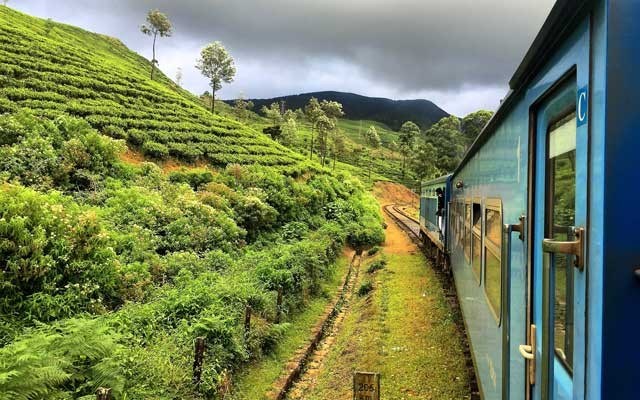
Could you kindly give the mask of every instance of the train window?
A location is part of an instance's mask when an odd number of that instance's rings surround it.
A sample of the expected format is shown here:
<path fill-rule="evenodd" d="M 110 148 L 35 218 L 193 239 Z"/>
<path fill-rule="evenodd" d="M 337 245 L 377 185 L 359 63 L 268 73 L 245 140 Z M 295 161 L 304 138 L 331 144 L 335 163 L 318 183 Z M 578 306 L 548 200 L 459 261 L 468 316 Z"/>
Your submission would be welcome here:
<path fill-rule="evenodd" d="M 465 206 L 465 212 L 463 232 L 464 238 L 464 251 L 465 257 L 468 263 L 472 262 L 471 261 L 471 203 L 466 201 Z"/>
<path fill-rule="evenodd" d="M 548 184 L 547 197 L 547 236 L 559 241 L 568 241 L 575 240 L 573 229 L 575 222 L 575 199 L 576 177 L 575 163 L 576 157 L 576 114 L 572 113 L 549 128 L 548 143 L 547 180 Z M 573 367 L 574 285 L 573 256 L 557 254 L 553 258 L 554 262 L 553 277 L 555 290 L 553 303 L 554 329 L 553 337 L 555 353 L 571 374 Z"/>
<path fill-rule="evenodd" d="M 489 199 L 486 201 L 485 220 L 484 263 L 485 261 L 484 279 L 485 293 L 491 309 L 498 322 L 500 321 L 501 309 L 502 279 L 502 265 L 501 261 L 502 241 L 502 213 L 500 200 Z"/>
<path fill-rule="evenodd" d="M 473 202 L 472 215 L 473 224 L 471 229 L 472 239 L 472 269 L 479 283 L 480 283 L 481 279 L 482 260 L 481 256 L 482 252 L 482 218 L 481 205 L 477 199 L 477 203 Z"/>

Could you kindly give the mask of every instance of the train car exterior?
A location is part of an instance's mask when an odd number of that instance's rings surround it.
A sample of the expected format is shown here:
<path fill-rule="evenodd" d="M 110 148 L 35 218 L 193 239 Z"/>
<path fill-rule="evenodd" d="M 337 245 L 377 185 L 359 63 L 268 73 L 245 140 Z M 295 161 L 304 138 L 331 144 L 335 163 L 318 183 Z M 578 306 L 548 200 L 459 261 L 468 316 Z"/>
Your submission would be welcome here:
<path fill-rule="evenodd" d="M 631 205 L 640 204 L 640 174 L 637 152 L 640 147 L 640 79 L 637 72 L 640 67 L 640 2 L 635 0 L 558 1 L 510 83 L 511 91 L 453 173 L 447 247 L 483 399 L 640 399 L 640 347 L 640 249 L 636 227 L 640 226 L 640 213 Z"/>
<path fill-rule="evenodd" d="M 440 178 L 421 184 L 420 207 L 420 232 L 421 240 L 428 245 L 433 243 L 433 252 L 437 254 L 435 258 L 440 262 L 448 262 L 448 258 L 446 258 L 447 240 L 446 230 L 448 226 L 449 209 L 449 205 L 451 194 L 451 175 L 447 175 Z M 445 208 L 439 209 L 438 191 L 442 192 L 441 205 Z"/>

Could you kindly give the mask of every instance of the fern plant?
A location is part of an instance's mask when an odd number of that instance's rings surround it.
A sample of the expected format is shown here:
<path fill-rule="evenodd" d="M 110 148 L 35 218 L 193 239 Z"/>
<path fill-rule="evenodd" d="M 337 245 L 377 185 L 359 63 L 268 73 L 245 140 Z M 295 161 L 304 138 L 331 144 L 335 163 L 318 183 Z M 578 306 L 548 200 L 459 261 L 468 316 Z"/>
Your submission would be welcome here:
<path fill-rule="evenodd" d="M 37 329 L 20 340 L 0 349 L 0 400 L 10 400 L 53 399 L 75 397 L 92 394 L 100 386 L 112 387 L 114 393 L 121 393 L 124 383 L 119 364 L 116 357 L 121 348 L 116 342 L 117 338 L 101 320 L 73 319 L 57 326 Z"/>

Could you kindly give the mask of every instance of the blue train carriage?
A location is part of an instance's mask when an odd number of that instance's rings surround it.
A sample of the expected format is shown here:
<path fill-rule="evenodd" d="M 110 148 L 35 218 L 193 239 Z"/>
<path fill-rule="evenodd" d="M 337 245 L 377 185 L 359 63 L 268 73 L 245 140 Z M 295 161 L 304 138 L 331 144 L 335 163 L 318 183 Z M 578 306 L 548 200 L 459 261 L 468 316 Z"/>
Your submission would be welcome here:
<path fill-rule="evenodd" d="M 446 230 L 448 226 L 449 207 L 449 203 L 451 195 L 451 174 L 427 182 L 423 182 L 421 186 L 420 207 L 420 238 L 428 255 L 433 258 L 437 267 L 447 270 L 449 266 L 449 262 L 447 250 L 447 239 Z"/>
<path fill-rule="evenodd" d="M 634 205 L 640 204 L 640 77 L 640 0 L 571 1 L 558 0 L 510 83 L 511 91 L 453 173 L 449 225 L 447 230 L 450 259 L 483 399 L 639 399 L 640 393 L 640 249 L 638 233 L 640 214 Z"/>

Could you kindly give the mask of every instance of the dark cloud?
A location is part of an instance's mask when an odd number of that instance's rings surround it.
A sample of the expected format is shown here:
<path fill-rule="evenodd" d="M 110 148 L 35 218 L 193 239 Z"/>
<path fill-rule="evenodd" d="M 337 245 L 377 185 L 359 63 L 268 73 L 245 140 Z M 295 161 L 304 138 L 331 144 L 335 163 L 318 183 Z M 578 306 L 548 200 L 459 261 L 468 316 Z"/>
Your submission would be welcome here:
<path fill-rule="evenodd" d="M 307 91 L 328 89 L 357 91 L 369 95 L 380 95 L 405 98 L 417 95 L 430 95 L 464 112 L 477 107 L 494 108 L 506 88 L 506 84 L 552 6 L 553 0 L 405 0 L 391 1 L 369 0 L 130 0 L 93 1 L 86 0 L 16 0 L 15 7 L 42 16 L 54 18 L 119 37 L 132 48 L 148 54 L 148 42 L 137 30 L 149 8 L 158 8 L 170 15 L 176 30 L 175 37 L 160 42 L 160 60 L 162 69 L 171 76 L 178 66 L 183 67 L 186 87 L 202 92 L 206 84 L 193 69 L 193 62 L 200 47 L 213 40 L 221 40 L 236 57 L 239 71 L 236 83 L 222 92 L 233 97 L 241 90 L 249 97 L 263 97 Z M 469 94 L 494 92 L 490 100 L 481 95 L 475 105 Z M 465 99 L 465 106 L 455 107 L 455 98 Z"/>

